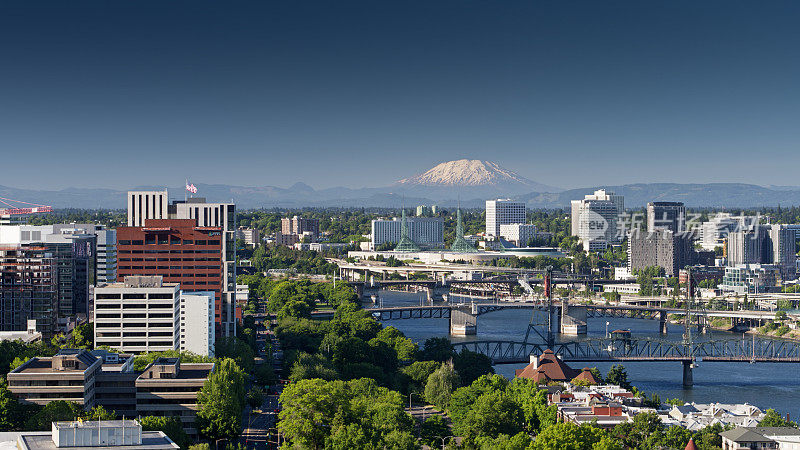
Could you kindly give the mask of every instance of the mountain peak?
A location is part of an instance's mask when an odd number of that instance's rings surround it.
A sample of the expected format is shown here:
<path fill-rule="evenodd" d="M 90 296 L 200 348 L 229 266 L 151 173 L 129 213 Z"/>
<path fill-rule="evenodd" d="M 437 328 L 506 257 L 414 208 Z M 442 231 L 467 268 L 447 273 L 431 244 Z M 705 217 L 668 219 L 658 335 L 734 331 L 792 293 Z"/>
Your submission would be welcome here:
<path fill-rule="evenodd" d="M 534 187 L 538 184 L 513 172 L 491 161 L 462 159 L 444 162 L 421 174 L 414 177 L 402 179 L 397 182 L 402 185 L 445 186 L 459 187 L 496 186 L 509 184 Z"/>

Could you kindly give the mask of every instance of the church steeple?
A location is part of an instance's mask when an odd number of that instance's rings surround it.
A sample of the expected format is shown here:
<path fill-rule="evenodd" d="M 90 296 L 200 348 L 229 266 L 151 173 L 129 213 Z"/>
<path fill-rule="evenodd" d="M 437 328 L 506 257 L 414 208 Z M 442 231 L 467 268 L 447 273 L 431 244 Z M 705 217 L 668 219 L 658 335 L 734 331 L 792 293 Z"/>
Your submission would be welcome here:
<path fill-rule="evenodd" d="M 456 227 L 455 238 L 451 248 L 452 251 L 466 253 L 470 253 L 478 251 L 474 246 L 463 237 L 463 228 L 462 217 L 460 207 L 458 207 L 457 212 L 457 222 Z"/>
<path fill-rule="evenodd" d="M 407 222 L 405 213 L 405 209 L 403 207 L 402 211 L 401 226 L 401 236 L 400 240 L 394 250 L 400 252 L 418 252 L 422 249 L 409 237 L 408 230 Z"/>

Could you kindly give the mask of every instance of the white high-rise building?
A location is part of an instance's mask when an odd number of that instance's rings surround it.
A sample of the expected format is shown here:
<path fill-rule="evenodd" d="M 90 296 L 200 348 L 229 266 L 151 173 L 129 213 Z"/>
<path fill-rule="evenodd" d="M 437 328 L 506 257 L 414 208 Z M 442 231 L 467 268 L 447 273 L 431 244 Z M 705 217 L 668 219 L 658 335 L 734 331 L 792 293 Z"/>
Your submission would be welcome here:
<path fill-rule="evenodd" d="M 178 283 L 163 283 L 161 276 L 128 276 L 123 283 L 112 283 L 94 288 L 94 347 L 105 346 L 110 347 L 122 352 L 139 353 L 174 350 L 179 350 L 180 312 L 180 288 Z"/>
<path fill-rule="evenodd" d="M 507 199 L 498 199 L 496 200 L 487 200 L 485 212 L 486 216 L 486 229 L 485 231 L 488 236 L 501 236 L 500 226 L 506 224 L 526 224 L 526 203 L 514 201 Z"/>
<path fill-rule="evenodd" d="M 127 276 L 123 282 L 105 284 L 94 289 L 94 345 L 110 347 L 122 352 L 139 353 L 173 350 L 187 351 L 205 356 L 213 356 L 215 340 L 214 292 L 181 292 L 178 283 L 164 283 L 162 276 Z"/>
<path fill-rule="evenodd" d="M 214 301 L 215 297 L 213 290 L 203 292 L 181 292 L 180 299 L 180 351 L 189 352 L 204 356 L 214 356 L 215 334 Z"/>
<path fill-rule="evenodd" d="M 514 244 L 519 247 L 524 247 L 528 245 L 528 243 L 536 237 L 536 226 L 532 224 L 517 223 L 513 224 L 500 224 L 500 237 Z"/>
<path fill-rule="evenodd" d="M 617 226 L 619 215 L 624 212 L 624 197 L 610 192 L 600 189 L 580 200 L 572 200 L 571 205 L 571 234 L 580 238 L 585 250 L 604 250 L 608 245 L 618 243 L 620 239 Z"/>
<path fill-rule="evenodd" d="M 701 247 L 705 250 L 712 251 L 717 247 L 723 247 L 725 244 L 725 240 L 730 232 L 737 229 L 742 221 L 732 216 L 728 213 L 720 212 L 711 217 L 708 221 L 701 224 L 699 230 L 699 239 Z"/>
<path fill-rule="evenodd" d="M 221 333 L 225 336 L 235 335 L 237 319 L 235 296 L 236 262 L 235 249 L 236 229 L 237 231 L 235 205 L 231 203 L 208 203 L 204 197 L 192 197 L 185 200 L 178 200 L 168 203 L 168 191 L 163 191 L 129 191 L 127 195 L 128 211 L 127 218 L 128 226 L 144 226 L 147 219 L 194 219 L 197 227 L 222 227 L 224 236 L 222 240 L 224 267 L 223 277 L 222 308 L 221 320 L 222 328 Z"/>
<path fill-rule="evenodd" d="M 796 234 L 794 230 L 782 224 L 774 224 L 769 227 L 768 234 L 771 246 L 770 251 L 772 264 L 778 266 L 783 276 L 793 276 L 796 271 L 796 262 L 797 258 L 796 253 Z"/>
<path fill-rule="evenodd" d="M 410 239 L 420 246 L 426 248 L 435 248 L 444 246 L 444 239 L 443 232 L 444 224 L 443 219 L 439 218 L 417 217 L 407 217 L 406 222 L 408 229 L 408 234 Z M 372 220 L 371 225 L 372 229 L 370 247 L 374 250 L 383 244 L 400 242 L 402 223 L 401 218 L 394 218 L 392 219 L 380 219 Z"/>

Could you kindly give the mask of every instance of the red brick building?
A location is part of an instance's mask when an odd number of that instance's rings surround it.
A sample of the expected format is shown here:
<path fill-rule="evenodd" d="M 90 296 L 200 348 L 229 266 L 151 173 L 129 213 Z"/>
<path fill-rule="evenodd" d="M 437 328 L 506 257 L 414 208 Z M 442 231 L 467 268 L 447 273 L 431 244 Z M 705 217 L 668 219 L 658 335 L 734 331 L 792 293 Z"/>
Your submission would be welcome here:
<path fill-rule="evenodd" d="M 215 316 L 217 335 L 222 331 L 221 322 L 224 261 L 222 227 L 203 227 L 195 226 L 195 219 L 146 219 L 144 227 L 129 226 L 116 228 L 118 261 L 117 276 L 119 281 L 124 281 L 124 276 L 137 275 L 161 275 L 164 282 L 180 283 L 182 291 L 215 291 Z"/>

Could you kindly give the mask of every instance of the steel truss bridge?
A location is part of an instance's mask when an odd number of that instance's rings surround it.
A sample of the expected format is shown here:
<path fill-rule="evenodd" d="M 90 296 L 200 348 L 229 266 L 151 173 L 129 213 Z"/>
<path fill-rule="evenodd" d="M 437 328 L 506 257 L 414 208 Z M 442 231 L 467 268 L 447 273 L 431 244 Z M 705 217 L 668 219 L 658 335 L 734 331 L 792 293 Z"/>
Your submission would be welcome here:
<path fill-rule="evenodd" d="M 466 308 L 473 308 L 475 316 L 508 309 L 527 309 L 542 310 L 547 308 L 546 302 L 497 302 L 489 303 L 434 305 L 391 307 L 366 308 L 365 310 L 375 315 L 379 321 L 408 319 L 449 318 L 451 309 Z M 587 305 L 574 304 L 569 307 L 586 308 L 587 318 L 633 318 L 653 320 L 664 320 L 663 314 L 685 315 L 685 309 L 673 308 L 634 306 L 633 305 L 621 306 Z M 733 311 L 691 310 L 689 314 L 693 316 L 719 317 L 758 320 L 769 320 L 773 318 L 775 313 L 771 311 Z M 560 303 L 554 303 L 554 307 L 561 307 Z"/>
<path fill-rule="evenodd" d="M 688 363 L 695 361 L 734 362 L 769 362 L 796 363 L 800 362 L 800 343 L 790 341 L 762 339 L 729 339 L 700 341 L 689 344 L 661 339 L 643 338 L 620 338 L 593 338 L 576 341 L 554 343 L 552 351 L 566 362 L 663 361 L 677 361 Z M 540 355 L 549 347 L 543 342 L 483 341 L 468 341 L 453 343 L 456 352 L 467 350 L 488 356 L 495 364 L 512 363 L 528 363 L 531 355 Z"/>

